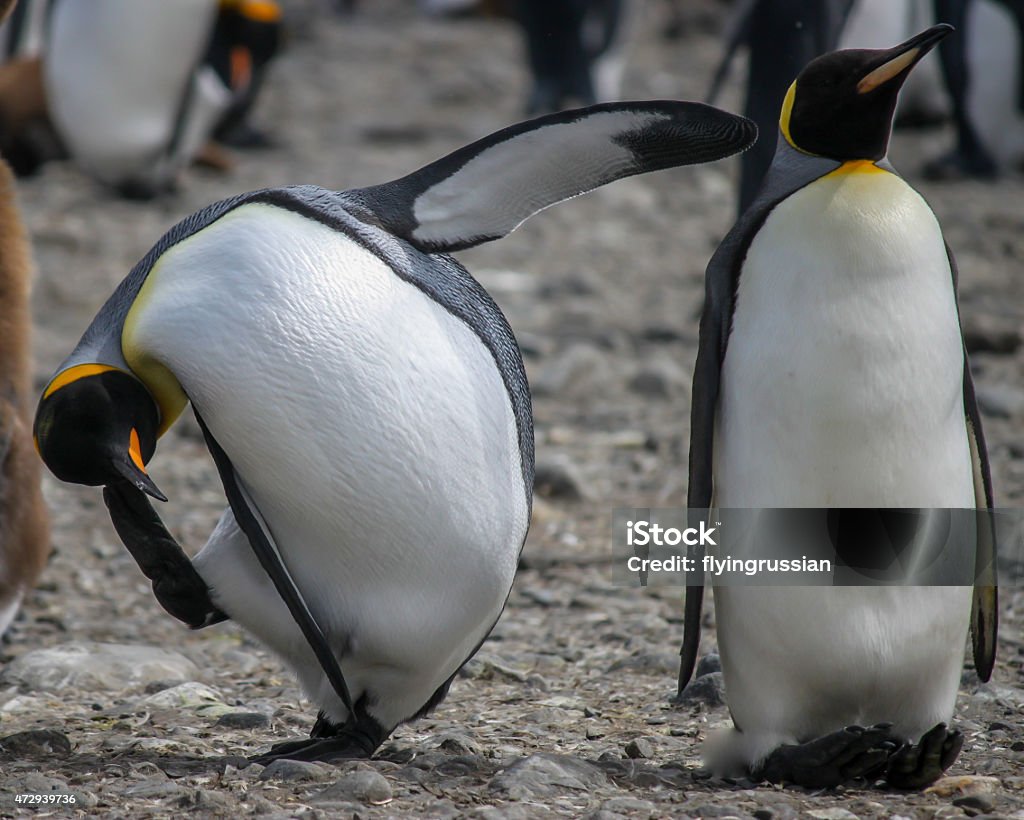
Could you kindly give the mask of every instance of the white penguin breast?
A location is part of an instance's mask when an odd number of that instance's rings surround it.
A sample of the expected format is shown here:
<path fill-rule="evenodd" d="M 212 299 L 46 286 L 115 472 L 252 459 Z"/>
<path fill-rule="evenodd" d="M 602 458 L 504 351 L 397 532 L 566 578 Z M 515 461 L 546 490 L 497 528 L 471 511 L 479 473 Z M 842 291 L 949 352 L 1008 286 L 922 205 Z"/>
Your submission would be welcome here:
<path fill-rule="evenodd" d="M 974 506 L 974 496 L 962 396 L 963 351 L 951 275 L 941 230 L 925 201 L 897 176 L 875 170 L 827 175 L 785 199 L 772 211 L 751 244 L 739 280 L 732 330 L 723 364 L 715 450 L 716 498 L 721 507 L 820 506 Z"/>
<path fill-rule="evenodd" d="M 237 209 L 163 254 L 133 309 L 133 337 L 127 342 L 173 372 L 242 477 L 270 527 L 296 581 L 321 623 L 359 634 L 383 652 L 427 627 L 442 646 L 423 641 L 417 651 L 469 654 L 462 642 L 476 641 L 497 617 L 511 582 L 528 519 L 515 418 L 505 386 L 490 353 L 473 331 L 412 285 L 402 280 L 378 257 L 338 231 L 284 209 L 252 203 Z"/>

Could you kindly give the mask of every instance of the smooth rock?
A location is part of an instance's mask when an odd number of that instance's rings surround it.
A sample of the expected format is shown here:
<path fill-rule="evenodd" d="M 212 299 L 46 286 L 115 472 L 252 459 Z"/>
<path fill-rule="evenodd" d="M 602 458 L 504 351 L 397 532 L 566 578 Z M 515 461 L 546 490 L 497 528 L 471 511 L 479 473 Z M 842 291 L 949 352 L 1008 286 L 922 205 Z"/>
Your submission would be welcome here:
<path fill-rule="evenodd" d="M 643 369 L 636 373 L 629 381 L 628 386 L 630 391 L 645 398 L 656 399 L 668 399 L 671 393 L 669 382 L 662 374 L 652 370 Z"/>
<path fill-rule="evenodd" d="M 236 711 L 231 711 L 219 716 L 214 725 L 219 727 L 242 730 L 251 730 L 269 727 L 270 719 L 266 714 L 256 712 Z"/>
<path fill-rule="evenodd" d="M 847 809 L 840 807 L 831 807 L 820 809 L 808 810 L 807 814 L 816 820 L 859 820 L 858 816 Z"/>
<path fill-rule="evenodd" d="M 977 793 L 955 798 L 952 802 L 953 805 L 961 808 L 969 813 L 976 814 L 988 813 L 995 807 L 995 800 L 991 794 Z"/>
<path fill-rule="evenodd" d="M 219 693 L 207 685 L 194 681 L 189 681 L 160 691 L 142 699 L 137 703 L 140 707 L 152 710 L 193 710 L 208 716 L 219 716 L 232 710 L 222 701 Z"/>
<path fill-rule="evenodd" d="M 654 755 L 654 747 L 650 740 L 643 737 L 639 737 L 630 741 L 625 745 L 624 750 L 627 757 L 631 759 L 652 758 Z"/>
<path fill-rule="evenodd" d="M 312 797 L 311 800 L 318 803 L 325 802 L 359 801 L 371 805 L 382 805 L 392 801 L 392 789 L 387 779 L 377 772 L 370 770 L 358 770 L 343 776 L 331 786 Z"/>
<path fill-rule="evenodd" d="M 703 704 L 714 707 L 720 706 L 725 703 L 725 693 L 723 676 L 721 672 L 711 672 L 693 680 L 684 688 L 682 693 L 672 699 L 673 704 L 684 705 Z"/>
<path fill-rule="evenodd" d="M 657 813 L 656 805 L 650 801 L 633 797 L 624 796 L 609 799 L 602 803 L 601 810 L 620 814 L 639 813 L 646 813 L 653 815 Z"/>
<path fill-rule="evenodd" d="M 334 776 L 334 772 L 328 768 L 315 763 L 303 761 L 283 759 L 277 759 L 270 762 L 259 775 L 259 781 L 273 780 L 294 782 L 311 781 L 324 781 L 330 779 Z"/>
<path fill-rule="evenodd" d="M 481 747 L 472 739 L 466 735 L 458 733 L 450 733 L 443 736 L 437 748 L 455 755 L 463 756 L 468 755 L 482 755 Z"/>
<path fill-rule="evenodd" d="M 151 646 L 85 642 L 73 642 L 50 648 L 31 651 L 16 658 L 2 673 L 2 682 L 35 691 L 58 691 L 69 688 L 91 691 L 119 691 L 136 687 L 143 687 L 151 682 L 168 680 L 187 681 L 199 677 L 199 668 L 180 653 Z"/>
<path fill-rule="evenodd" d="M 67 736 L 57 730 L 47 729 L 38 729 L 20 732 L 0 738 L 0 755 L 9 758 L 32 757 L 64 757 L 71 754 L 71 744 Z"/>
<path fill-rule="evenodd" d="M 693 816 L 701 818 L 745 818 L 751 816 L 747 813 L 734 806 L 707 804 L 694 809 L 688 810 Z"/>
<path fill-rule="evenodd" d="M 721 672 L 721 665 L 720 656 L 716 653 L 711 652 L 703 656 L 697 664 L 695 671 L 694 677 L 699 678 L 712 673 Z"/>
<path fill-rule="evenodd" d="M 542 497 L 550 500 L 573 501 L 578 501 L 585 497 L 582 480 L 576 467 L 565 457 L 552 458 L 546 457 L 537 461 L 535 473 L 535 492 Z"/>
<path fill-rule="evenodd" d="M 966 776 L 950 776 L 941 778 L 925 790 L 925 794 L 934 794 L 940 797 L 954 797 L 983 794 L 992 794 L 1000 788 L 1000 779 L 993 777 L 965 775 Z"/>
<path fill-rule="evenodd" d="M 516 761 L 492 778 L 489 785 L 490 791 L 505 794 L 511 799 L 524 800 L 557 796 L 569 791 L 589 791 L 605 784 L 608 780 L 601 769 L 576 757 L 547 753 L 539 753 Z"/>
<path fill-rule="evenodd" d="M 976 395 L 979 406 L 983 413 L 996 418 L 1011 418 L 1024 413 L 1024 390 L 1012 385 L 1001 383 L 994 384 L 982 384 L 976 385 Z"/>
<path fill-rule="evenodd" d="M 630 657 L 617 660 L 610 664 L 607 670 L 610 673 L 626 670 L 647 675 L 657 675 L 676 674 L 678 670 L 678 655 L 663 653 L 641 653 Z"/>

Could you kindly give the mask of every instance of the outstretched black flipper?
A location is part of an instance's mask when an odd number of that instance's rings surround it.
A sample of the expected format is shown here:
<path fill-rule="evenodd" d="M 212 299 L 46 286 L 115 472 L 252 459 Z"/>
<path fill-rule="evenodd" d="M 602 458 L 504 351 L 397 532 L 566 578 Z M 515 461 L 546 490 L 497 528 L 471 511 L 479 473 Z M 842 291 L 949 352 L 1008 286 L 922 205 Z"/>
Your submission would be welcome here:
<path fill-rule="evenodd" d="M 344 192 L 347 207 L 360 218 L 377 225 L 426 252 L 448 252 L 470 247 L 505 236 L 532 215 L 549 206 L 621 178 L 672 167 L 714 161 L 748 148 L 756 138 L 756 128 L 749 120 L 697 102 L 653 101 L 602 104 L 546 116 L 508 127 L 467 146 L 407 176 L 385 184 Z"/>

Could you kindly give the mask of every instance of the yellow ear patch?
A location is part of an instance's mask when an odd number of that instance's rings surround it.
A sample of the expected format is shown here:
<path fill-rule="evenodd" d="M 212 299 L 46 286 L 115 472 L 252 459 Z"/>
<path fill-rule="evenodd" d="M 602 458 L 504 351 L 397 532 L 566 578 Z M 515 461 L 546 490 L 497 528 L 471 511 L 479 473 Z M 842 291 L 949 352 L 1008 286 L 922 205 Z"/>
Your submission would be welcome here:
<path fill-rule="evenodd" d="M 43 398 L 47 398 L 59 389 L 82 378 L 100 374 L 104 372 L 118 370 L 118 368 L 101 364 L 81 364 L 69 368 L 59 373 L 46 387 Z"/>
<path fill-rule="evenodd" d="M 897 76 L 914 63 L 920 52 L 920 48 L 913 48 L 888 61 L 861 79 L 857 86 L 857 92 L 862 95 L 870 92 Z"/>
<path fill-rule="evenodd" d="M 780 115 L 779 126 L 782 133 L 787 142 L 793 147 L 797 148 L 790 134 L 790 119 L 795 98 L 797 81 L 794 81 L 788 89 L 783 102 Z"/>

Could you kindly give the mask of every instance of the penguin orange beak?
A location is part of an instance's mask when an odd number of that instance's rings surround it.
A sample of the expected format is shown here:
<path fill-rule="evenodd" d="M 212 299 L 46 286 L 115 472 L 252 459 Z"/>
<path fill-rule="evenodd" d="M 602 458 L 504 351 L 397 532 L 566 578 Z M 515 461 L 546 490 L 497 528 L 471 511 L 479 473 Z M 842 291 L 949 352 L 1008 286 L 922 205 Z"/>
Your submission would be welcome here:
<path fill-rule="evenodd" d="M 121 459 L 112 459 L 112 465 L 115 471 L 139 489 L 154 498 L 164 502 L 169 500 L 147 474 L 141 451 L 140 439 L 136 430 L 133 426 L 130 433 L 127 458 Z"/>
<path fill-rule="evenodd" d="M 897 78 L 903 78 L 909 70 L 946 36 L 954 31 L 953 26 L 943 23 L 932 27 L 901 44 L 883 52 L 876 64 L 857 84 L 857 94 L 866 94 Z"/>

